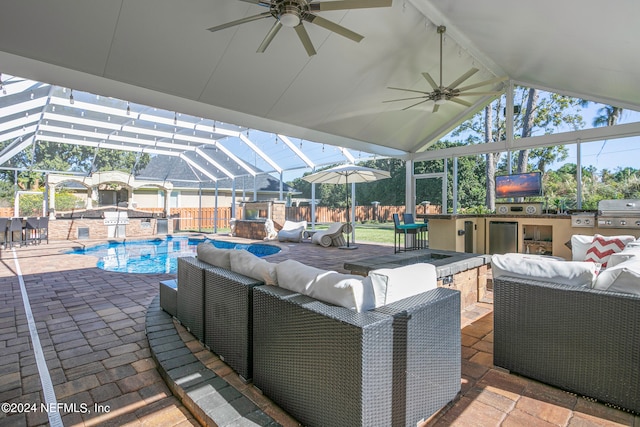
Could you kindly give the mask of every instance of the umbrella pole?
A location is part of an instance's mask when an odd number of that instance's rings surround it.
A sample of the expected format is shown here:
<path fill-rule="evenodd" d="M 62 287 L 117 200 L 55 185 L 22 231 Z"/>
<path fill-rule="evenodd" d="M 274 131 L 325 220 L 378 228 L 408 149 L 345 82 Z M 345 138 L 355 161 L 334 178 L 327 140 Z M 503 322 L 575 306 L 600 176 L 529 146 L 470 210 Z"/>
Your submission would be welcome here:
<path fill-rule="evenodd" d="M 347 224 L 350 224 L 349 207 L 349 195 L 348 180 L 348 176 L 347 174 L 345 178 L 346 194 L 346 200 L 347 216 L 346 221 L 347 219 Z M 350 237 L 348 232 L 347 235 L 347 249 L 350 245 Z"/>
<path fill-rule="evenodd" d="M 345 175 L 346 196 L 347 212 L 347 223 L 351 226 L 347 228 L 353 229 L 353 226 L 351 222 L 349 204 L 349 192 L 348 179 L 348 175 L 349 174 Z M 350 246 L 350 236 L 351 232 L 347 232 L 347 242 L 346 246 L 342 246 L 339 248 L 344 249 L 357 249 L 357 246 Z"/>

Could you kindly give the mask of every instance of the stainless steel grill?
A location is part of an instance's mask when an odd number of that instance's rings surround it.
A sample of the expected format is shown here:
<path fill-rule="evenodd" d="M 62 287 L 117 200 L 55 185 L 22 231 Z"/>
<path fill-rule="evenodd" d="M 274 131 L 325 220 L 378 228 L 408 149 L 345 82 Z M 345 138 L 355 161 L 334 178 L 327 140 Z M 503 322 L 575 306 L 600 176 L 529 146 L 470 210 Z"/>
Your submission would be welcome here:
<path fill-rule="evenodd" d="M 603 200 L 598 203 L 598 211 L 597 224 L 599 228 L 612 228 L 635 229 L 640 229 L 640 199 L 621 199 L 617 200 Z"/>

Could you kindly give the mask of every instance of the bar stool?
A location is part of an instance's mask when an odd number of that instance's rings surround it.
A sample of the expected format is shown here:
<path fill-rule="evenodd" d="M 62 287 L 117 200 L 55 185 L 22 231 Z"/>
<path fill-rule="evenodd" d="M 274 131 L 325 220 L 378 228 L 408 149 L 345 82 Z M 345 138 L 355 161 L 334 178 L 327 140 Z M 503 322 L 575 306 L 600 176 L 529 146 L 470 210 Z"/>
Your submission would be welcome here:
<path fill-rule="evenodd" d="M 2 239 L 1 243 L 3 249 L 7 247 L 7 230 L 10 218 L 0 218 L 0 238 Z"/>
<path fill-rule="evenodd" d="M 413 244 L 415 249 L 422 249 L 426 247 L 426 239 L 427 223 L 423 224 L 416 224 L 412 213 L 404 213 L 403 216 L 403 220 L 405 225 L 410 226 L 412 235 L 413 233 L 417 241 Z"/>
<path fill-rule="evenodd" d="M 31 243 L 35 244 L 36 243 L 40 243 L 40 238 L 39 217 L 27 217 L 26 224 L 24 230 L 24 240 L 27 245 Z"/>
<path fill-rule="evenodd" d="M 14 245 L 16 233 L 18 233 L 18 237 L 17 241 L 20 247 L 24 243 L 23 228 L 23 222 L 22 218 L 11 218 L 8 228 L 8 234 L 9 248 L 12 248 Z"/>
<path fill-rule="evenodd" d="M 41 241 L 45 239 L 47 244 L 49 243 L 48 230 L 49 222 L 49 218 L 48 216 L 44 216 L 39 218 L 38 227 L 39 242 L 43 242 Z"/>

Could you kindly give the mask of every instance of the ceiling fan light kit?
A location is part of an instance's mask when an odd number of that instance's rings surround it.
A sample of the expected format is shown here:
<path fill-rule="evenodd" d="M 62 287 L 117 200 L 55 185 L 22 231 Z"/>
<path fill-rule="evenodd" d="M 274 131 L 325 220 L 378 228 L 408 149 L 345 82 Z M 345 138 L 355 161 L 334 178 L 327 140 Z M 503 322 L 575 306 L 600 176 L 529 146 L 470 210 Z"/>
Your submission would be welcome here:
<path fill-rule="evenodd" d="M 393 0 L 336 0 L 320 2 L 321 1 L 297 0 L 240 0 L 268 8 L 270 12 L 265 12 L 209 28 L 209 31 L 214 32 L 264 18 L 274 18 L 275 22 L 258 48 L 257 53 L 263 53 L 282 27 L 293 28 L 306 51 L 309 56 L 315 55 L 316 51 L 302 22 L 311 23 L 356 42 L 362 41 L 363 36 L 352 31 L 334 22 L 330 21 L 315 14 L 317 12 L 366 8 L 390 7 Z"/>
<path fill-rule="evenodd" d="M 285 5 L 282 13 L 279 17 L 279 20 L 282 25 L 286 27 L 293 28 L 301 23 L 301 19 L 299 7 L 296 7 L 296 5 Z"/>
<path fill-rule="evenodd" d="M 403 111 L 430 101 L 434 101 L 434 105 L 432 111 L 434 113 L 438 111 L 439 107 L 449 101 L 469 107 L 473 104 L 458 97 L 464 96 L 495 96 L 500 95 L 503 91 L 492 91 L 468 92 L 468 90 L 487 85 L 504 81 L 503 76 L 462 87 L 458 87 L 464 82 L 480 70 L 474 67 L 470 69 L 447 86 L 443 86 L 443 38 L 447 28 L 441 25 L 437 27 L 437 32 L 440 36 L 439 84 L 434 80 L 428 72 L 423 72 L 422 75 L 432 88 L 432 92 L 394 87 L 388 87 L 388 89 L 419 93 L 423 95 L 384 101 L 384 103 L 412 100 L 420 100 L 402 109 Z"/>

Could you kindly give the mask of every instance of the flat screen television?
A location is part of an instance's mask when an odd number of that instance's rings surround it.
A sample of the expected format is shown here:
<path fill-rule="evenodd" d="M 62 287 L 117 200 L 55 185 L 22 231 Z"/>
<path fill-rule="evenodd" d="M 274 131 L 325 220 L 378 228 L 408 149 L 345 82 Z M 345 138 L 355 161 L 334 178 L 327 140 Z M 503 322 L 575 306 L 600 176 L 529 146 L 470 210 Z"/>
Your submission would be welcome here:
<path fill-rule="evenodd" d="M 540 172 L 533 172 L 531 173 L 524 173 L 505 175 L 499 175 L 495 176 L 495 189 L 497 198 L 512 198 L 519 197 L 542 196 L 542 177 Z"/>

